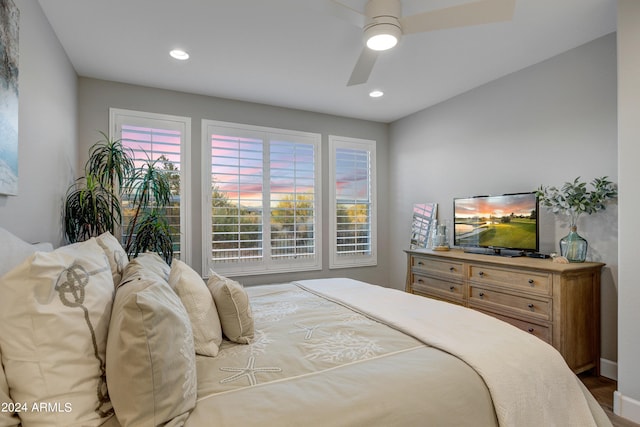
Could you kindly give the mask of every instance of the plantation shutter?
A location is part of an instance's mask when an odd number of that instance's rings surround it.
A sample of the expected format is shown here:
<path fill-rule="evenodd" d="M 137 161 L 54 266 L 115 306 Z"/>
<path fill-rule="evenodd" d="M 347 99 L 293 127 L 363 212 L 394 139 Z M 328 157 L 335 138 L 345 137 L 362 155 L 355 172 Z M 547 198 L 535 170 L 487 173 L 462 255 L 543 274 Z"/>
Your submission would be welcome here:
<path fill-rule="evenodd" d="M 319 156 L 321 138 L 319 134 L 206 120 L 202 120 L 202 131 L 204 142 L 204 170 L 210 169 L 210 180 L 203 183 L 203 228 L 211 230 L 211 239 L 203 243 L 204 271 L 212 270 L 228 276 L 314 270 L 322 268 L 320 246 L 321 230 L 317 215 L 321 212 L 320 195 Z"/>
<path fill-rule="evenodd" d="M 370 176 L 370 160 L 369 151 L 343 148 L 337 148 L 336 153 L 336 195 L 337 251 L 339 255 L 363 254 L 367 255 L 371 253 L 371 221 L 370 217 L 371 205 Z"/>
<path fill-rule="evenodd" d="M 300 257 L 309 257 L 315 255 L 315 200 L 316 196 L 315 185 L 315 163 L 314 148 L 313 144 L 282 141 L 271 141 L 270 146 L 270 195 L 271 217 L 271 257 L 277 259 L 296 259 Z"/>
<path fill-rule="evenodd" d="M 211 170 L 212 206 L 212 256 L 214 261 L 233 262 L 242 262 L 263 259 L 263 141 L 259 139 L 219 135 L 211 135 Z"/>
<path fill-rule="evenodd" d="M 331 250 L 332 254 L 330 268 L 336 268 L 377 264 L 376 247 L 375 162 L 375 141 L 362 140 L 351 138 L 330 136 L 330 150 L 332 154 L 332 162 L 330 166 L 333 187 L 331 192 L 332 212 L 333 217 L 331 233 L 334 240 Z"/>
<path fill-rule="evenodd" d="M 110 113 L 111 136 L 121 140 L 123 147 L 130 149 L 136 167 L 139 167 L 148 160 L 157 160 L 159 169 L 168 175 L 171 188 L 171 202 L 164 212 L 172 231 L 171 236 L 173 243 L 174 257 L 190 263 L 190 251 L 188 245 L 188 238 L 190 234 L 190 228 L 186 221 L 188 210 L 188 197 L 190 181 L 188 175 L 182 176 L 182 171 L 188 168 L 188 148 L 185 141 L 190 139 L 190 118 L 183 117 L 111 108 Z M 122 201 L 123 217 L 122 240 L 127 234 L 126 227 L 129 223 L 134 213 L 131 208 L 131 202 L 124 197 Z"/>

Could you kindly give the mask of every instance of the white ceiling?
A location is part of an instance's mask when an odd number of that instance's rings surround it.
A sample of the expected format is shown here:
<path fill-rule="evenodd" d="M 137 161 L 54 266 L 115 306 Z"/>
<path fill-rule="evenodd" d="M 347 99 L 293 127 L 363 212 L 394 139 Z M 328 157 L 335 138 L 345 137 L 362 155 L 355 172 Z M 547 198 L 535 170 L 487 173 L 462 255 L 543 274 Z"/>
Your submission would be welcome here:
<path fill-rule="evenodd" d="M 254 102 L 383 122 L 390 122 L 612 32 L 616 30 L 616 0 L 517 0 L 514 17 L 510 22 L 406 35 L 397 47 L 380 55 L 367 84 L 347 88 L 346 83 L 362 48 L 362 29 L 323 11 L 322 7 L 330 0 L 38 0 L 77 72 L 81 76 Z M 403 15 L 464 3 L 470 0 L 402 0 Z M 179 62 L 169 57 L 168 51 L 179 47 L 191 53 L 190 61 Z M 363 11 L 365 0 L 341 0 L 354 9 Z M 367 94 L 374 88 L 384 90 L 385 97 L 371 100 Z"/>

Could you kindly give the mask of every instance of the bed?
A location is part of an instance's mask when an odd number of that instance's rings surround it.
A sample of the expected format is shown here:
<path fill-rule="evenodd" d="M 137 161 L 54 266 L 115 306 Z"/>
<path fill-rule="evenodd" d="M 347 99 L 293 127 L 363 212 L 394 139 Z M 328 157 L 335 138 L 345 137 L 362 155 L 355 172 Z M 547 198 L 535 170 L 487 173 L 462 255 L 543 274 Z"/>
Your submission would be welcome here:
<path fill-rule="evenodd" d="M 158 257 L 145 256 L 128 263 L 112 235 L 48 252 L 34 252 L 17 266 L 5 267 L 0 282 L 0 351 L 3 368 L 0 372 L 0 425 L 119 426 L 338 426 L 611 426 L 603 411 L 553 347 L 497 319 L 461 307 L 346 278 L 318 279 L 243 288 L 232 280 L 215 275 L 216 290 L 183 263 L 163 264 Z M 219 289 L 225 289 L 227 302 L 218 299 Z"/>

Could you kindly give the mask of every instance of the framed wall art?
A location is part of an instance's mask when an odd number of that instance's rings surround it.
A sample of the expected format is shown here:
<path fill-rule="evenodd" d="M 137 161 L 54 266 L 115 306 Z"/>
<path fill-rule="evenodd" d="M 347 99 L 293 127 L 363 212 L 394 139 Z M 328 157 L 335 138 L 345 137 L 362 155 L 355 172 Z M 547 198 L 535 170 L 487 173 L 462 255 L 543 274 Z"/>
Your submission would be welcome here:
<path fill-rule="evenodd" d="M 17 195 L 18 189 L 18 102 L 19 98 L 18 77 L 18 68 L 19 50 L 18 46 L 19 28 L 19 11 L 12 0 L 0 0 L 0 194 L 11 195 Z"/>

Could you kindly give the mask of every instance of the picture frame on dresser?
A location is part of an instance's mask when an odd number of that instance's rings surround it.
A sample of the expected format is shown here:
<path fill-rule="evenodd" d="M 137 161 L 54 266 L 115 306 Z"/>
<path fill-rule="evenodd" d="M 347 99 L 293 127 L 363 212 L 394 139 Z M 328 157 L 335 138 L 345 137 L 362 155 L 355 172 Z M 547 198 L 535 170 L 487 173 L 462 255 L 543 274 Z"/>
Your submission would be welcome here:
<path fill-rule="evenodd" d="M 412 214 L 412 221 L 410 247 L 411 249 L 428 247 L 429 239 L 431 232 L 435 225 L 438 203 L 427 202 L 425 203 L 417 203 L 413 205 Z"/>

